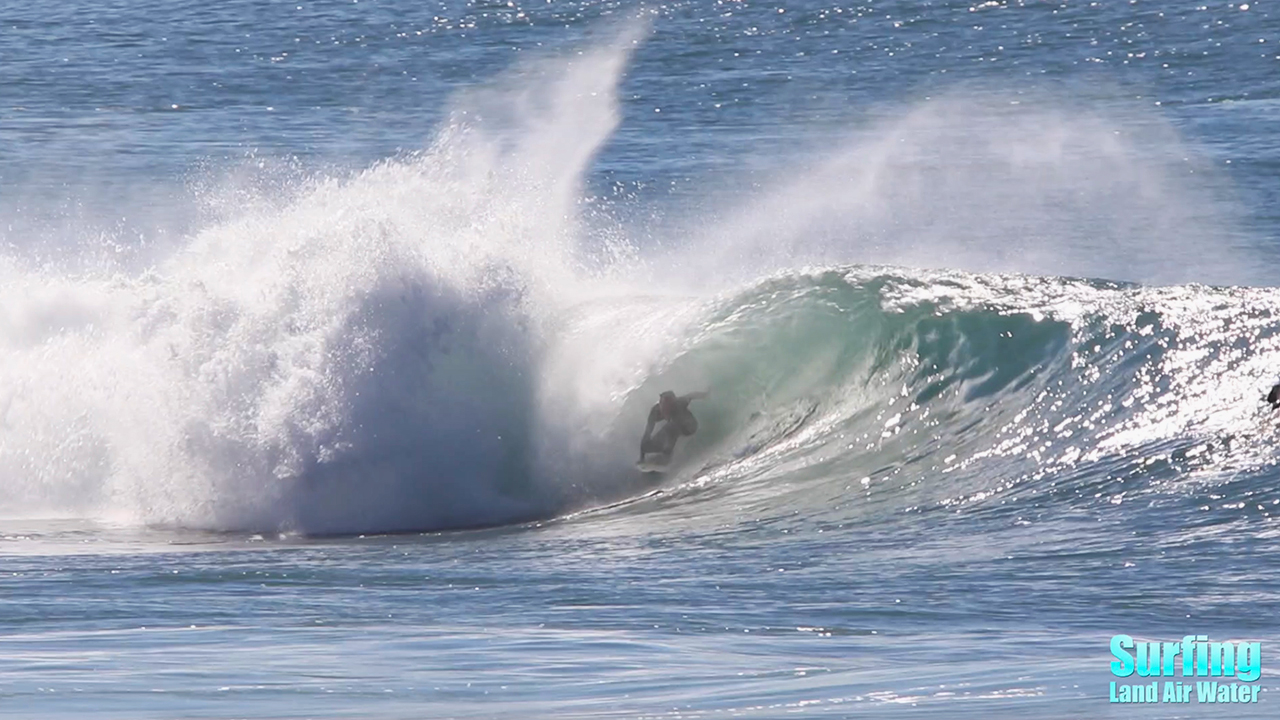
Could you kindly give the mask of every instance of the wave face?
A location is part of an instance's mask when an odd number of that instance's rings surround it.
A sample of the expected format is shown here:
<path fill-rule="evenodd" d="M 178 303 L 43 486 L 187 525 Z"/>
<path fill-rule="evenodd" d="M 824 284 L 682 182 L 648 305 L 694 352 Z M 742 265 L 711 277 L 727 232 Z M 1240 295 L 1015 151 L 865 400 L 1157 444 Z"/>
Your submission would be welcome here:
<path fill-rule="evenodd" d="M 668 483 L 692 492 L 709 487 L 777 499 L 776 512 L 798 505 L 820 515 L 986 502 L 1020 489 L 1087 502 L 1102 479 L 1124 476 L 1141 488 L 1193 471 L 1228 471 L 1271 462 L 1271 432 L 1259 430 L 1257 397 L 1272 373 L 1258 352 L 1275 346 L 1274 295 L 1268 291 L 1144 287 L 1050 277 L 895 269 L 858 263 L 944 256 L 947 264 L 1006 270 L 1033 234 L 1042 251 L 1028 268 L 1117 266 L 1158 255 L 1157 275 L 1186 259 L 1177 252 L 1146 253 L 1142 230 L 1184 236 L 1217 219 L 1199 205 L 1169 221 L 1167 210 L 1196 193 L 1098 120 L 1046 123 L 1034 111 L 1004 124 L 1009 146 L 967 142 L 964 156 L 947 159 L 958 124 L 939 102 L 824 154 L 826 161 L 762 189 L 727 221 L 711 219 L 681 242 L 638 251 L 611 212 L 583 189 L 590 165 L 618 124 L 617 84 L 643 30 L 632 27 L 601 47 L 523 67 L 508 79 L 462 93 L 431 147 L 345 177 L 318 175 L 276 183 L 270 174 L 204 185 L 205 224 L 162 255 L 80 249 L 49 260 L 11 253 L 0 262 L 0 514 L 11 517 L 88 517 L 133 525 L 311 534 L 435 530 L 521 522 L 615 501 L 649 489 L 632 467 L 645 414 L 661 389 L 713 391 L 695 406 L 703 429 L 683 445 Z M 1074 256 L 1053 249 L 1062 227 L 1083 228 L 1073 213 L 1105 206 L 1090 228 L 1096 240 Z M 990 180 L 984 201 L 965 205 L 975 172 Z M 1096 190 L 1099 161 L 1112 182 Z"/>
<path fill-rule="evenodd" d="M 1132 498 L 1199 505 L 1207 488 L 1234 482 L 1233 496 L 1267 513 L 1278 494 L 1264 469 L 1275 467 L 1277 430 L 1262 399 L 1276 372 L 1268 357 L 1280 331 L 1280 296 L 1273 290 L 1216 289 L 1199 286 L 1155 288 L 1080 279 L 849 267 L 783 274 L 734 295 L 710 313 L 646 389 L 692 381 L 716 388 L 685 472 L 691 494 L 716 486 L 759 504 L 766 517 L 800 516 L 839 523 L 866 516 L 945 509 L 1030 515 L 1046 510 L 1120 503 Z"/>

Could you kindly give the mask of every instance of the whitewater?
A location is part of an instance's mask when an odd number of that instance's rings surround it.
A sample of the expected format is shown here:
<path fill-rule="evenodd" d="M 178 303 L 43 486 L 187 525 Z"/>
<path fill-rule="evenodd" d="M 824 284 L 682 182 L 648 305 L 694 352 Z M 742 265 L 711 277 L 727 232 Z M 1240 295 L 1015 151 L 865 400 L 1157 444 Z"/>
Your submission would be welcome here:
<path fill-rule="evenodd" d="M 192 126 L 146 150 L 114 149 L 119 184 L 65 172 L 78 139 L 22 146 L 29 110 L 6 112 L 0 130 L 29 157 L 2 160 L 0 315 L 0 715 L 19 717 L 1026 717 L 1269 717 L 1276 633 L 1280 423 L 1262 398 L 1279 377 L 1280 294 L 1271 286 L 1277 224 L 1258 199 L 1279 159 L 1273 135 L 1219 117 L 1230 112 L 1274 113 L 1274 80 L 1231 96 L 1247 109 L 1172 116 L 1112 85 L 1011 85 L 980 74 L 883 97 L 855 123 L 806 95 L 816 119 L 778 127 L 789 102 L 723 123 L 654 97 L 654 86 L 715 48 L 675 37 L 735 14 L 691 5 L 641 9 L 582 3 L 577 10 L 472 7 L 446 24 L 443 4 L 421 25 L 456 34 L 423 101 L 434 108 L 421 145 L 299 157 L 257 150 L 185 163 L 177 183 L 167 169 Z M 1192 635 L 1263 643 L 1258 703 L 1119 706 L 1107 702 L 1111 637 L 1118 632 L 1156 641 Z M 388 47 L 423 10 L 379 3 L 371 10 L 333 6 L 298 24 L 267 14 L 284 37 L 325 26 L 347 57 L 397 58 Z M 825 29 L 835 9 L 743 5 L 715 37 L 771 38 L 756 56 L 788 58 L 788 44 L 839 63 L 818 31 L 787 38 L 798 19 Z M 711 391 L 692 407 L 700 423 L 661 478 L 635 470 L 639 436 L 659 392 Z M 929 28 L 984 9 L 1032 36 L 1059 21 L 1019 5 L 889 7 L 885 20 Z M 467 82 L 442 80 L 489 32 L 498 38 L 523 20 L 539 42 Z M 765 103 L 755 80 L 781 77 L 775 66 L 729 75 L 744 88 L 732 103 Z M 1229 7 L 1262 23 L 1234 25 L 1269 42 L 1277 29 L 1266 7 Z M 316 64 L 307 84 L 274 86 L 275 102 L 315 103 Z M 886 30 L 865 7 L 846 31 L 873 47 Z M 377 103 L 343 99 L 347 112 L 388 132 Z M 24 18 L 32 39 L 75 21 Z M 1144 11 L 1111 8 L 1117 22 L 1156 22 Z M 207 131 L 273 135 L 221 119 Z M 338 144 L 348 120 L 315 121 Z M 229 28 L 246 8 L 212 11 Z M 366 22 L 364 35 L 343 36 L 342 22 Z M 198 49 L 202 29 L 175 31 Z M 70 191 L 73 212 L 47 198 Z M 302 147 L 306 131 L 279 130 Z"/>

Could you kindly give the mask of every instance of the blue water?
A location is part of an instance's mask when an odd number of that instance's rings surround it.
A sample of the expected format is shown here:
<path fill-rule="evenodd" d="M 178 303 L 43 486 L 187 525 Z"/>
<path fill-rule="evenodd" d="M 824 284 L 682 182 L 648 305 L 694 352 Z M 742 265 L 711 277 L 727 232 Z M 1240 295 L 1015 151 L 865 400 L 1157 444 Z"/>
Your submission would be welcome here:
<path fill-rule="evenodd" d="M 1280 11 L 1271 2 L 901 2 L 860 4 L 721 2 L 76 2 L 0 7 L 0 716 L 20 718 L 777 718 L 1275 718 L 1280 606 L 1280 425 L 1260 399 L 1279 376 L 1280 302 L 1272 272 L 1280 253 Z M 1263 644 L 1258 704 L 1110 704 L 1111 665 L 1115 634 L 1172 642 L 1188 634 Z M 646 412 L 662 390 L 711 392 L 692 406 L 700 425 L 660 478 L 633 469 Z"/>

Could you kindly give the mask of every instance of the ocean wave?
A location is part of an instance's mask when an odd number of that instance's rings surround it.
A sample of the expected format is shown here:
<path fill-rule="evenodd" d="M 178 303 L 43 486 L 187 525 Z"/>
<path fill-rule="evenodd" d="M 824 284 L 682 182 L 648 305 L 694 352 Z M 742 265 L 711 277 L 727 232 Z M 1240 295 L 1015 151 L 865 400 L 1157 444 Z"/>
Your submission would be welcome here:
<path fill-rule="evenodd" d="M 1196 205 L 1185 223 L 1163 216 L 1167 208 L 1206 194 L 1094 116 L 1083 122 L 954 98 L 924 104 L 889 128 L 871 129 L 747 198 L 721 222 L 710 212 L 683 241 L 642 247 L 584 187 L 591 162 L 619 123 L 618 82 L 644 28 L 636 24 L 579 53 L 538 61 L 503 80 L 461 93 L 431 146 L 348 175 L 318 174 L 281 181 L 198 185 L 213 216 L 162 256 L 123 263 L 76 250 L 51 262 L 11 252 L 0 259 L 0 516 L 89 517 L 128 524 L 228 531 L 326 533 L 426 531 L 523 522 L 616 502 L 653 489 L 633 467 L 646 414 L 661 390 L 712 392 L 694 406 L 702 429 L 682 444 L 665 482 L 674 499 L 703 491 L 750 494 L 766 511 L 834 515 L 927 508 L 996 507 L 1016 496 L 1090 503 L 1223 478 L 1274 462 L 1274 430 L 1258 399 L 1274 378 L 1267 354 L 1276 348 L 1276 294 L 1264 289 L 1142 286 L 1058 277 L 856 265 L 877 252 L 902 262 L 1017 265 L 1030 242 L 1038 247 L 1036 265 L 1116 268 L 1140 258 L 1158 278 L 1185 259 L 1185 252 L 1150 253 L 1140 232 L 1151 217 L 1179 243 L 1218 217 Z M 1007 143 L 982 122 L 953 123 L 950 112 L 965 112 L 1009 129 Z M 1001 202 L 969 201 L 977 179 Z M 983 127 L 983 143 L 954 141 L 968 127 Z M 1098 162 L 1118 181 L 1097 189 Z"/>
<path fill-rule="evenodd" d="M 691 442 L 682 478 L 689 488 L 722 483 L 773 497 L 774 511 L 857 517 L 869 508 L 892 512 L 942 509 L 978 511 L 1119 504 L 1127 499 L 1203 501 L 1214 487 L 1246 481 L 1245 496 L 1270 503 L 1276 494 L 1261 471 L 1275 465 L 1276 424 L 1262 398 L 1276 376 L 1269 359 L 1278 341 L 1280 298 L 1273 290 L 1187 286 L 1158 288 L 1080 279 L 856 267 L 789 273 L 759 283 L 725 301 L 647 384 L 643 397 L 684 377 L 697 377 L 716 390 L 701 434 Z M 771 424 L 780 430 L 772 441 L 742 429 Z"/>

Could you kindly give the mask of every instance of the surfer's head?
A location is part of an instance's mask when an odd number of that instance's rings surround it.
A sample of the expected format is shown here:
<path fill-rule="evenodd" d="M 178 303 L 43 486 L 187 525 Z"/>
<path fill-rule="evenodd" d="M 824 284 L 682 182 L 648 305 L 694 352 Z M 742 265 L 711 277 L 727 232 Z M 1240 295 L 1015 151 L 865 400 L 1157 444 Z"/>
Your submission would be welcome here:
<path fill-rule="evenodd" d="M 659 407 L 664 414 L 669 414 L 675 410 L 676 404 L 676 395 L 671 391 L 663 391 L 659 397 Z"/>

